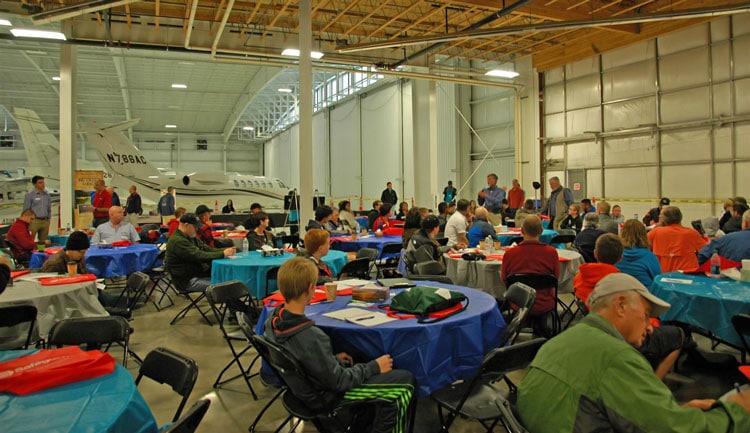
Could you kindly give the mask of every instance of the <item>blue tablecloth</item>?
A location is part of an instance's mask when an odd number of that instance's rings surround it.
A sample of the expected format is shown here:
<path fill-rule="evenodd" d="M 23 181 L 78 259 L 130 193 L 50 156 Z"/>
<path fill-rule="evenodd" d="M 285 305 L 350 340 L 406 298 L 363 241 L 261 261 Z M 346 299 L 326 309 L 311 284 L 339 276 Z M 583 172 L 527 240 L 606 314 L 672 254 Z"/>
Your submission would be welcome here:
<path fill-rule="evenodd" d="M 159 248 L 151 244 L 134 244 L 127 247 L 101 248 L 92 247 L 87 252 L 85 257 L 87 270 L 101 278 L 108 278 L 120 276 L 126 276 L 136 271 L 140 271 L 151 269 L 159 253 Z M 49 257 L 46 253 L 37 252 L 32 255 L 29 266 L 31 269 L 40 268 Z"/>
<path fill-rule="evenodd" d="M 261 298 L 265 296 L 266 273 L 271 268 L 280 265 L 296 255 L 285 252 L 283 256 L 269 257 L 263 257 L 256 251 L 238 253 L 235 259 L 221 259 L 212 261 L 211 283 L 214 284 L 238 279 L 247 285 L 251 295 Z M 348 259 L 345 252 L 331 250 L 328 255 L 324 256 L 323 260 L 329 267 L 334 275 L 338 275 Z M 269 287 L 269 293 L 276 290 L 275 280 Z"/>
<path fill-rule="evenodd" d="M 750 283 L 740 282 L 728 279 L 715 279 L 699 275 L 688 275 L 677 272 L 671 272 L 656 277 L 650 289 L 652 293 L 671 304 L 671 308 L 661 316 L 661 320 L 675 320 L 696 326 L 709 331 L 722 340 L 739 347 L 743 346 L 740 339 L 736 333 L 731 322 L 732 315 L 750 312 Z M 669 279 L 690 280 L 689 284 L 669 281 Z"/>
<path fill-rule="evenodd" d="M 153 433 L 159 431 L 153 415 L 137 388 L 129 372 L 118 363 L 113 373 L 104 376 L 43 391 L 25 396 L 16 396 L 0 392 L 0 418 L 2 425 L 0 429 L 3 433 L 26 433 L 31 431 L 60 433 L 67 432 Z M 35 351 L 0 351 L 0 361 L 7 361 Z"/>
<path fill-rule="evenodd" d="M 371 234 L 364 237 L 360 237 L 356 240 L 334 240 L 330 248 L 341 251 L 354 252 L 358 251 L 362 248 L 372 248 L 377 249 L 379 253 L 382 253 L 383 246 L 388 243 L 402 243 L 402 236 L 387 236 L 377 237 Z"/>
<path fill-rule="evenodd" d="M 333 353 L 346 352 L 358 359 L 374 359 L 386 353 L 394 358 L 394 367 L 411 371 L 415 375 L 420 396 L 425 396 L 460 379 L 474 377 L 486 352 L 499 346 L 505 323 L 497 308 L 496 300 L 490 295 L 475 289 L 430 282 L 419 282 L 422 284 L 449 288 L 466 294 L 470 301 L 468 309 L 434 324 L 419 324 L 416 319 L 399 320 L 370 328 L 322 316 L 323 313 L 347 307 L 351 296 L 341 296 L 331 303 L 322 303 L 306 307 L 306 315 L 331 338 Z M 273 309 L 265 308 L 261 314 L 257 331 L 262 334 L 262 324 Z M 393 296 L 398 291 L 391 291 Z"/>
<path fill-rule="evenodd" d="M 548 229 L 544 229 L 540 237 L 540 242 L 544 243 L 549 245 L 554 237 L 558 235 L 558 231 Z M 507 246 L 511 245 L 513 237 L 522 236 L 521 232 L 517 232 L 519 233 L 498 235 L 496 237 L 501 241 L 502 246 Z"/>

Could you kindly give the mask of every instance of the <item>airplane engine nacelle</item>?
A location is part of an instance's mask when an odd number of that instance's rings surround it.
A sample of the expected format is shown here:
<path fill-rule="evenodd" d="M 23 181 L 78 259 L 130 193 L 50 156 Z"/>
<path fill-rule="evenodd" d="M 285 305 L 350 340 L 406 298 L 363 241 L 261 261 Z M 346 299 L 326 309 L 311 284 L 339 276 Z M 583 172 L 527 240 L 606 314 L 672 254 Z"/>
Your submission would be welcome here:
<path fill-rule="evenodd" d="M 190 177 L 188 175 L 184 175 L 182 179 L 182 183 L 186 186 L 190 184 Z"/>

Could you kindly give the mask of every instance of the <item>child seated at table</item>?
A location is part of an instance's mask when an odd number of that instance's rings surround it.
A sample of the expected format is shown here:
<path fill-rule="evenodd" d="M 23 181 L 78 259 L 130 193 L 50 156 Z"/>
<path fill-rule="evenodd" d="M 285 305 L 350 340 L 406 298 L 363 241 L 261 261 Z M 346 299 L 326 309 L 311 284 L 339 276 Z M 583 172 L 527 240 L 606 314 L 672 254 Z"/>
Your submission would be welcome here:
<path fill-rule="evenodd" d="M 67 262 L 77 262 L 77 273 L 82 274 L 87 273 L 85 261 L 85 255 L 90 246 L 90 242 L 86 233 L 79 231 L 74 231 L 68 237 L 65 248 L 59 251 L 44 262 L 40 272 L 51 273 L 67 273 Z"/>
<path fill-rule="evenodd" d="M 374 413 L 371 432 L 398 432 L 407 431 L 409 409 L 415 386 L 415 379 L 410 372 L 403 370 L 392 370 L 393 361 L 390 355 L 386 354 L 366 363 L 354 364 L 351 356 L 345 353 L 333 354 L 330 338 L 305 315 L 305 307 L 314 294 L 318 271 L 312 261 L 296 256 L 283 264 L 279 270 L 277 284 L 286 302 L 276 308 L 264 325 L 264 335 L 268 340 L 285 348 L 305 367 L 307 373 L 326 389 L 311 389 L 311 383 L 296 383 L 298 389 L 293 389 L 294 395 L 301 399 L 313 410 L 324 410 L 343 400 L 367 400 L 372 402 Z M 337 412 L 336 416 L 346 420 L 351 414 L 345 410 Z"/>

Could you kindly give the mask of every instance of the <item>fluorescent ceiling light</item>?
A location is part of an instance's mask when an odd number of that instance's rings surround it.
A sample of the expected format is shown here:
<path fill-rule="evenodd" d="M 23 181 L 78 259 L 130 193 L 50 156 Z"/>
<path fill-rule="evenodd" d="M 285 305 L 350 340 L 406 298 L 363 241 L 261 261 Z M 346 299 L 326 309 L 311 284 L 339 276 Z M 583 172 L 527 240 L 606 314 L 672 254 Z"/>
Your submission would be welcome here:
<path fill-rule="evenodd" d="M 54 81 L 60 81 L 61 79 L 61 77 L 57 76 L 53 76 L 52 79 Z"/>
<path fill-rule="evenodd" d="M 505 78 L 514 78 L 520 75 L 520 74 L 514 71 L 510 71 L 495 69 L 494 69 L 485 73 L 486 76 L 500 77 Z"/>
<path fill-rule="evenodd" d="M 187 85 L 185 84 L 180 84 L 174 83 L 170 86 L 173 88 L 178 89 L 186 89 L 187 87 Z"/>
<path fill-rule="evenodd" d="M 32 55 L 47 55 L 47 52 L 43 51 L 33 50 L 25 50 L 26 53 Z"/>
<path fill-rule="evenodd" d="M 300 52 L 298 49 L 288 48 L 282 51 L 282 56 L 298 57 L 300 56 Z M 323 57 L 325 55 L 321 52 L 315 51 L 311 51 L 310 56 L 311 54 L 311 58 L 315 59 L 319 59 Z"/>
<path fill-rule="evenodd" d="M 147 177 L 150 179 L 157 179 L 160 177 L 155 175 L 151 175 Z"/>
<path fill-rule="evenodd" d="M 14 28 L 9 31 L 16 37 L 38 38 L 46 39 L 67 40 L 64 34 L 60 32 L 36 30 L 32 29 L 26 29 Z"/>
<path fill-rule="evenodd" d="M 0 19 L 0 25 L 5 26 L 12 26 L 11 22 L 9 20 L 5 19 Z"/>
<path fill-rule="evenodd" d="M 292 89 L 290 88 L 280 88 L 276 90 L 281 93 L 292 93 Z"/>
<path fill-rule="evenodd" d="M 165 128 L 177 128 L 177 125 L 171 124 L 167 124 L 166 123 Z"/>
<path fill-rule="evenodd" d="M 250 126 L 244 126 L 242 129 L 246 131 L 253 131 L 254 129 L 254 127 Z"/>

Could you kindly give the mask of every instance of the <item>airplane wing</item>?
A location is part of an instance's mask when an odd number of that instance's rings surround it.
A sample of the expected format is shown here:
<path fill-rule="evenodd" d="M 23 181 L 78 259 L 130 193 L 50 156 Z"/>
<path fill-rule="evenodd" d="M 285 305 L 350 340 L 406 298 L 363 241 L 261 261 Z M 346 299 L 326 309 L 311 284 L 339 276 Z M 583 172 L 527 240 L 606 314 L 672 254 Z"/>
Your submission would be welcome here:
<path fill-rule="evenodd" d="M 29 166 L 36 167 L 57 167 L 59 156 L 59 142 L 35 112 L 31 110 L 17 107 L 14 110 L 14 115 L 23 139 L 24 147 Z"/>

